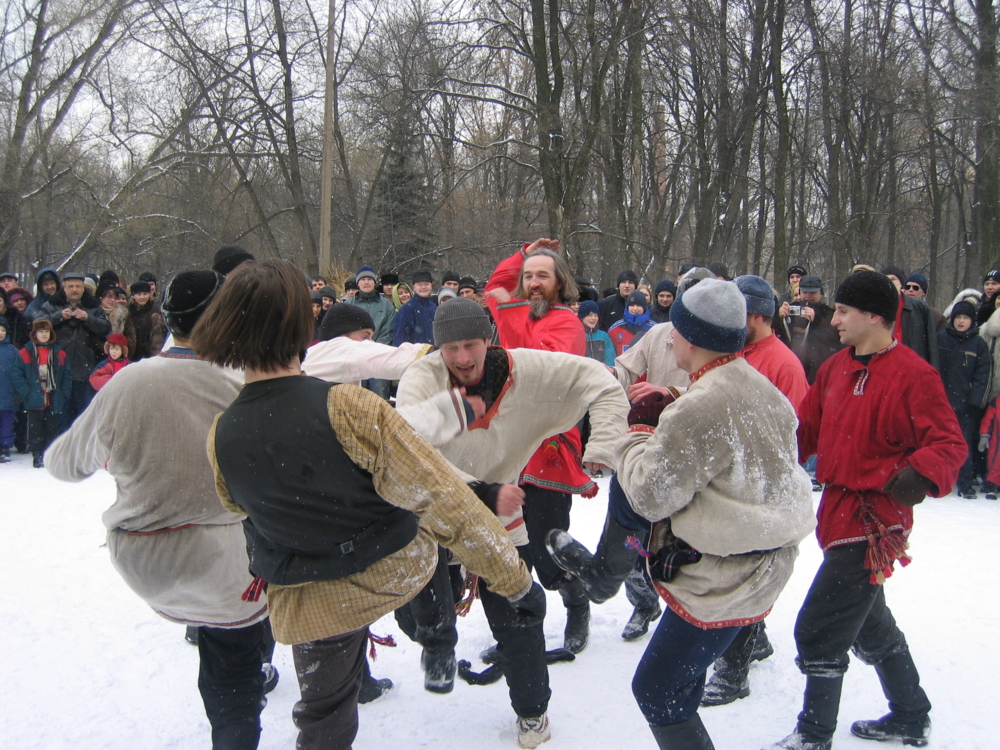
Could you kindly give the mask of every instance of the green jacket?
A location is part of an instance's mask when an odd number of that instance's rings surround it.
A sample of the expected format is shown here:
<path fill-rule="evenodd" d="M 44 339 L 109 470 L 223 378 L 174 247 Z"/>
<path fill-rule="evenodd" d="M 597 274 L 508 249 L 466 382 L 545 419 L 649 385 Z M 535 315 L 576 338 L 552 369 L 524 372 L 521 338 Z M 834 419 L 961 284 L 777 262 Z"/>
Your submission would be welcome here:
<path fill-rule="evenodd" d="M 358 305 L 371 315 L 375 325 L 373 340 L 386 345 L 392 345 L 393 337 L 393 329 L 396 313 L 395 307 L 391 301 L 377 292 L 377 290 L 367 294 L 360 292 L 354 297 L 346 299 L 346 303 Z"/>

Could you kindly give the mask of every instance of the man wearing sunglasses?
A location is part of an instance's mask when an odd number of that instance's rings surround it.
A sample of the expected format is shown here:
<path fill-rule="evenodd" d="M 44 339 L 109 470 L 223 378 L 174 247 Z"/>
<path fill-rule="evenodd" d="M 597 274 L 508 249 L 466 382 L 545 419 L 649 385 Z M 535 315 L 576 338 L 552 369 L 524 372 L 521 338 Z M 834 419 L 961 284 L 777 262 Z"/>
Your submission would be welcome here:
<path fill-rule="evenodd" d="M 928 289 L 928 280 L 926 276 L 918 272 L 914 272 L 907 277 L 903 285 L 902 291 L 904 295 L 916 299 L 922 300 L 930 304 L 926 298 Z M 932 318 L 934 319 L 937 331 L 943 331 L 947 325 L 947 319 L 937 310 L 932 307 L 930 309 Z"/>

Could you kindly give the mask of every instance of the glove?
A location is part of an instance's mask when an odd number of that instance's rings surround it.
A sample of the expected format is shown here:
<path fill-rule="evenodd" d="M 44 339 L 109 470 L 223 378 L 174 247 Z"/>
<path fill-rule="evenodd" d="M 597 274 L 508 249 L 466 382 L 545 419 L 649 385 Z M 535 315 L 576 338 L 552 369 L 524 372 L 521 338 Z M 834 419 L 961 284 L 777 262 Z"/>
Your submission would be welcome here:
<path fill-rule="evenodd" d="M 664 408 L 675 400 L 676 396 L 671 390 L 664 392 L 658 391 L 649 393 L 634 401 L 627 418 L 629 427 L 636 424 L 648 425 L 655 428 L 658 424 L 660 415 Z"/>
<path fill-rule="evenodd" d="M 922 476 L 911 466 L 907 466 L 891 478 L 883 488 L 883 492 L 890 493 L 894 500 L 902 505 L 911 507 L 921 503 L 928 494 L 936 489 L 935 485 L 929 480 Z"/>
<path fill-rule="evenodd" d="M 531 587 L 527 593 L 519 599 L 510 601 L 523 626 L 535 621 L 542 622 L 546 612 L 546 597 L 543 589 L 537 582 L 533 582 Z"/>
<path fill-rule="evenodd" d="M 979 439 L 978 448 L 978 452 L 984 453 L 988 450 L 990 442 L 990 436 L 987 434 L 982 434 Z"/>

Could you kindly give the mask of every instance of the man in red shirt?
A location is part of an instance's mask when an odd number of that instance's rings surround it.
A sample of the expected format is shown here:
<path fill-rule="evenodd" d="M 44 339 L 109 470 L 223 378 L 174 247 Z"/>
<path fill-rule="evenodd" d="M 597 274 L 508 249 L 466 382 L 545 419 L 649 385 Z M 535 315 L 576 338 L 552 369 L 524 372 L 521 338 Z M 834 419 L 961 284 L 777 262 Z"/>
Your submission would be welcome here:
<path fill-rule="evenodd" d="M 924 746 L 930 729 L 929 703 L 903 635 L 886 605 L 883 585 L 897 560 L 907 565 L 907 539 L 913 523 L 913 507 L 929 495 L 939 498 L 950 491 L 968 450 L 936 370 L 915 353 L 893 339 L 893 323 L 897 313 L 898 291 L 885 275 L 863 270 L 847 278 L 836 291 L 833 323 L 845 348 L 826 361 L 800 406 L 798 435 L 800 460 L 817 454 L 817 480 L 826 485 L 818 513 L 817 536 L 825 556 L 799 613 L 795 628 L 798 667 L 807 677 L 803 708 L 794 733 L 771 748 L 828 750 L 836 727 L 843 676 L 848 666 L 848 651 L 875 667 L 891 711 L 880 719 L 854 722 L 850 729 L 856 736 L 875 740 L 900 739 L 909 745 Z"/>
<path fill-rule="evenodd" d="M 501 347 L 508 349 L 524 348 L 560 352 L 586 356 L 586 336 L 580 319 L 567 305 L 579 295 L 567 262 L 558 253 L 559 241 L 543 238 L 525 246 L 497 266 L 486 285 L 486 296 L 497 327 Z M 549 437 L 537 450 L 521 474 L 519 483 L 525 493 L 523 512 L 532 556 L 540 583 L 548 590 L 559 590 L 567 610 L 564 647 L 575 654 L 581 652 L 589 640 L 589 601 L 578 579 L 568 579 L 547 553 L 543 541 L 551 529 L 569 529 L 572 494 L 595 495 L 597 487 L 583 469 L 581 462 L 583 448 L 579 428 L 569 432 Z"/>

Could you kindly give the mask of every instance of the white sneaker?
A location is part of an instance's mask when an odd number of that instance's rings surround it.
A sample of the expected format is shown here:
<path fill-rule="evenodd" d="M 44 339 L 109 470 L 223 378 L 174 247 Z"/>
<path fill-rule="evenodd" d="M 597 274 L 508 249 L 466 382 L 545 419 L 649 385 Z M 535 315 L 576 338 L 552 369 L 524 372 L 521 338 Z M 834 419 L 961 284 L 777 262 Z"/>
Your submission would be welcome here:
<path fill-rule="evenodd" d="M 551 738 L 551 732 L 546 712 L 539 717 L 531 718 L 518 717 L 518 741 L 520 747 L 530 750 L 537 747 Z"/>

